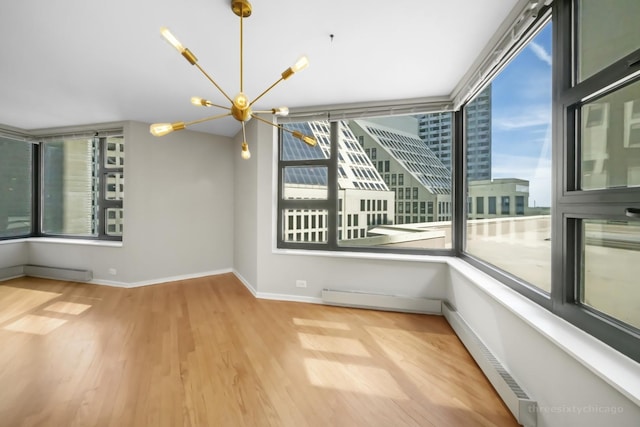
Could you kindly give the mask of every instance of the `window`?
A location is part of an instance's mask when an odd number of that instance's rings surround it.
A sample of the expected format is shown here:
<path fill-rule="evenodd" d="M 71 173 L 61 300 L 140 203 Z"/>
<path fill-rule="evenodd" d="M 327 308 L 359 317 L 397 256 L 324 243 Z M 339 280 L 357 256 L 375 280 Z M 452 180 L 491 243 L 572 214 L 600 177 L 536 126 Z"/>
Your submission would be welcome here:
<path fill-rule="evenodd" d="M 34 150 L 32 144 L 24 140 L 11 138 L 0 135 L 0 239 L 5 238 L 27 236 L 32 233 L 33 200 L 33 166 Z"/>
<path fill-rule="evenodd" d="M 551 226 L 551 134 L 552 24 L 548 15 L 538 23 L 535 34 L 492 79 L 464 108 L 463 113 L 466 139 L 467 196 L 476 200 L 476 213 L 468 214 L 466 231 L 465 252 L 517 278 L 528 286 L 548 293 L 551 289 L 551 247 L 549 243 Z M 480 129 L 488 124 L 491 131 L 480 137 Z M 484 198 L 488 200 L 487 212 L 491 217 L 484 217 Z M 531 263 L 518 262 L 522 259 L 532 259 Z M 511 206 L 519 203 L 519 212 Z M 509 241 L 508 251 L 504 245 L 504 241 Z M 516 215 L 521 217 L 514 223 Z M 533 113 L 537 118 L 531 121 Z"/>
<path fill-rule="evenodd" d="M 554 276 L 557 295 L 554 306 L 560 315 L 640 362 L 640 293 L 636 285 L 640 262 L 640 149 L 637 139 L 639 120 L 640 80 L 638 59 L 640 55 L 640 27 L 636 24 L 640 12 L 640 3 L 633 1 L 616 1 L 615 6 L 595 0 L 566 1 L 558 10 L 558 20 L 569 51 L 555 57 L 561 70 L 556 103 L 556 132 L 564 136 L 560 146 L 554 153 L 567 156 L 568 161 L 559 167 L 556 227 L 563 232 L 553 240 L 553 250 L 564 255 L 558 258 L 557 272 L 565 271 L 565 275 Z"/>
<path fill-rule="evenodd" d="M 496 198 L 495 196 L 491 196 L 489 197 L 488 198 L 488 205 L 489 205 L 488 209 L 488 213 L 490 214 L 494 214 L 494 216 L 497 212 L 496 207 Z"/>
<path fill-rule="evenodd" d="M 124 165 L 125 154 L 123 133 L 119 130 L 33 138 L 33 143 L 26 142 L 27 134 L 18 139 L 0 136 L 0 238 L 39 236 L 52 236 L 112 240 L 121 240 L 123 235 Z"/>
<path fill-rule="evenodd" d="M 501 214 L 504 215 L 509 215 L 510 213 L 510 197 L 508 196 L 502 196 L 501 199 Z"/>
<path fill-rule="evenodd" d="M 418 116 L 406 116 L 399 121 L 398 117 L 336 121 L 323 121 L 292 123 L 284 122 L 284 126 L 317 137 L 318 145 L 310 150 L 317 150 L 315 155 L 306 154 L 306 148 L 289 148 L 301 144 L 286 132 L 280 134 L 279 187 L 279 208 L 282 213 L 278 225 L 278 247 L 333 250 L 348 249 L 357 245 L 358 250 L 377 250 L 389 252 L 424 252 L 450 254 L 452 246 L 450 214 L 444 223 L 434 223 L 433 219 L 418 228 L 404 228 L 396 230 L 375 230 L 381 225 L 388 225 L 418 223 L 420 207 L 425 214 L 427 199 L 439 199 L 450 204 L 451 192 L 451 172 L 427 146 L 417 133 Z M 290 234 L 285 212 L 296 209 L 312 211 L 321 209 L 327 212 L 328 219 L 324 242 L 311 242 L 288 238 Z M 346 227 L 358 227 L 358 217 L 350 206 L 359 207 L 371 229 L 365 249 L 362 242 L 351 242 L 364 234 L 352 228 L 350 234 Z M 405 174 L 414 174 L 413 187 L 394 187 L 400 182 L 406 185 Z M 346 216 L 343 225 L 337 214 L 341 205 Z M 338 179 L 338 170 L 342 170 L 347 179 Z M 384 153 L 384 159 L 375 159 L 378 153 Z M 450 117 L 452 113 L 438 113 Z M 346 229 L 339 235 L 341 226 Z M 432 230 L 439 233 L 423 233 Z"/>
<path fill-rule="evenodd" d="M 120 135 L 98 136 L 93 134 L 83 136 L 55 136 L 44 138 L 41 144 L 42 196 L 41 221 L 41 234 L 46 235 L 109 239 L 120 239 L 123 233 L 124 165 L 124 138 Z"/>

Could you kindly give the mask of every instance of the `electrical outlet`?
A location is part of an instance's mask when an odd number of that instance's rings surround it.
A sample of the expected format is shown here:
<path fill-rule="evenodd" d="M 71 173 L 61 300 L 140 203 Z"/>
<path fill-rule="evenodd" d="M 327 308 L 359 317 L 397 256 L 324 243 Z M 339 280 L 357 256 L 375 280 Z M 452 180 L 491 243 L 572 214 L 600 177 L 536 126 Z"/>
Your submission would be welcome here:
<path fill-rule="evenodd" d="M 115 275 L 117 274 L 117 270 L 114 268 L 109 268 L 108 271 L 110 275 Z"/>
<path fill-rule="evenodd" d="M 306 288 L 307 286 L 307 281 L 305 280 L 296 280 L 296 287 L 301 288 Z"/>

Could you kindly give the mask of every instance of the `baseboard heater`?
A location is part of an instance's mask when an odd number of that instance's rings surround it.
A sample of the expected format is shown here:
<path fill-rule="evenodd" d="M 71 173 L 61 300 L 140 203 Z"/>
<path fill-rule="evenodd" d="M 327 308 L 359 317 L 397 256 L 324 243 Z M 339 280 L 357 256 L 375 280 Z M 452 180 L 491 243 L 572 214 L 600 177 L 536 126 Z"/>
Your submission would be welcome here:
<path fill-rule="evenodd" d="M 24 266 L 22 265 L 7 267 L 0 268 L 0 281 L 5 280 L 13 279 L 14 278 L 21 277 L 25 275 L 24 270 Z"/>
<path fill-rule="evenodd" d="M 34 265 L 24 265 L 24 274 L 29 276 L 54 279 L 81 282 L 87 282 L 93 279 L 92 272 L 88 270 L 64 268 Z"/>
<path fill-rule="evenodd" d="M 442 315 L 441 300 L 437 300 L 417 297 L 400 296 L 370 293 L 357 291 L 351 291 L 328 289 L 322 290 L 322 300 L 324 304 L 350 307 L 375 309 L 380 310 Z"/>
<path fill-rule="evenodd" d="M 537 402 L 531 399 L 510 374 L 489 350 L 458 313 L 445 301 L 442 305 L 443 314 L 458 336 L 477 363 L 514 416 L 520 425 L 527 427 L 535 427 L 537 423 Z"/>

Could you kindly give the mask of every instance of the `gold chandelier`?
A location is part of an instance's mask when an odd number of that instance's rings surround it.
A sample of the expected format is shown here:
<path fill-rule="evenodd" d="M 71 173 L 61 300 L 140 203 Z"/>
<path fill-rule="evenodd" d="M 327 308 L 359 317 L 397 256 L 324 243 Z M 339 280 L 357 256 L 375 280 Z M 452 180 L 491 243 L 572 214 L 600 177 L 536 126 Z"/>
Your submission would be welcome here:
<path fill-rule="evenodd" d="M 231 107 L 215 104 L 208 100 L 198 97 L 191 97 L 191 103 L 197 106 L 206 107 L 215 107 L 227 110 L 227 113 L 210 116 L 188 122 L 158 123 L 150 125 L 150 133 L 155 136 L 163 136 L 172 132 L 184 129 L 188 126 L 225 117 L 231 116 L 242 124 L 243 139 L 241 155 L 243 159 L 250 159 L 250 152 L 246 140 L 245 123 L 252 118 L 278 128 L 282 129 L 310 146 L 315 146 L 317 142 L 314 138 L 297 131 L 293 131 L 273 123 L 258 116 L 257 114 L 271 114 L 277 116 L 287 116 L 289 111 L 287 107 L 282 107 L 261 111 L 252 111 L 252 105 L 261 98 L 278 84 L 307 67 L 309 63 L 306 57 L 302 56 L 295 64 L 281 73 L 281 77 L 258 96 L 251 101 L 243 91 L 243 19 L 250 16 L 252 11 L 251 5 L 248 0 L 231 0 L 231 9 L 240 19 L 240 91 L 232 100 L 227 94 L 202 67 L 198 64 L 196 56 L 179 42 L 167 28 L 161 28 L 161 35 L 192 65 L 196 66 L 204 75 L 223 95 L 231 103 Z"/>

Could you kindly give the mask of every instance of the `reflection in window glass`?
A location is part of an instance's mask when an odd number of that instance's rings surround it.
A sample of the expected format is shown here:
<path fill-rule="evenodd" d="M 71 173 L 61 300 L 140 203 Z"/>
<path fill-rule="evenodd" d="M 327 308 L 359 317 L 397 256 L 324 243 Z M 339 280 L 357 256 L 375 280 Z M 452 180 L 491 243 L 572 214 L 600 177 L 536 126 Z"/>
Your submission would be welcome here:
<path fill-rule="evenodd" d="M 31 233 L 32 213 L 32 197 L 33 149 L 31 143 L 0 137 L 0 238 L 5 237 L 23 236 Z"/>
<path fill-rule="evenodd" d="M 585 80 L 614 62 L 638 49 L 638 40 L 640 40 L 640 25 L 638 25 L 638 16 L 640 16 L 640 2 L 636 0 L 616 0 L 614 8 L 610 1 L 594 0 L 578 0 L 577 5 L 577 15 L 578 33 L 577 37 L 578 51 L 578 82 Z"/>
<path fill-rule="evenodd" d="M 597 220 L 583 220 L 582 225 L 582 289 L 580 302 L 630 325 L 640 329 L 640 289 L 638 285 L 638 277 L 640 277 L 640 222 L 613 222 Z"/>
<path fill-rule="evenodd" d="M 580 142 L 581 162 L 581 189 L 586 190 L 640 186 L 640 81 L 639 81 L 582 106 L 581 111 L 581 138 Z"/>
<path fill-rule="evenodd" d="M 42 191 L 43 195 L 42 218 L 42 232 L 49 234 L 59 234 L 83 236 L 97 236 L 98 232 L 97 227 L 96 213 L 98 208 L 98 192 L 93 190 L 98 187 L 98 168 L 95 160 L 98 156 L 98 142 L 92 138 L 79 138 L 49 141 L 42 144 L 43 168 Z"/>
<path fill-rule="evenodd" d="M 551 192 L 551 24 L 550 21 L 495 78 L 488 87 L 464 107 L 467 177 L 467 196 L 469 202 L 465 251 L 545 291 L 550 291 L 551 273 L 550 216 Z"/>
<path fill-rule="evenodd" d="M 328 179 L 328 168 L 323 166 L 311 167 L 293 166 L 291 167 L 285 167 L 283 173 L 283 179 L 284 199 L 327 199 L 328 195 L 327 179 Z"/>

